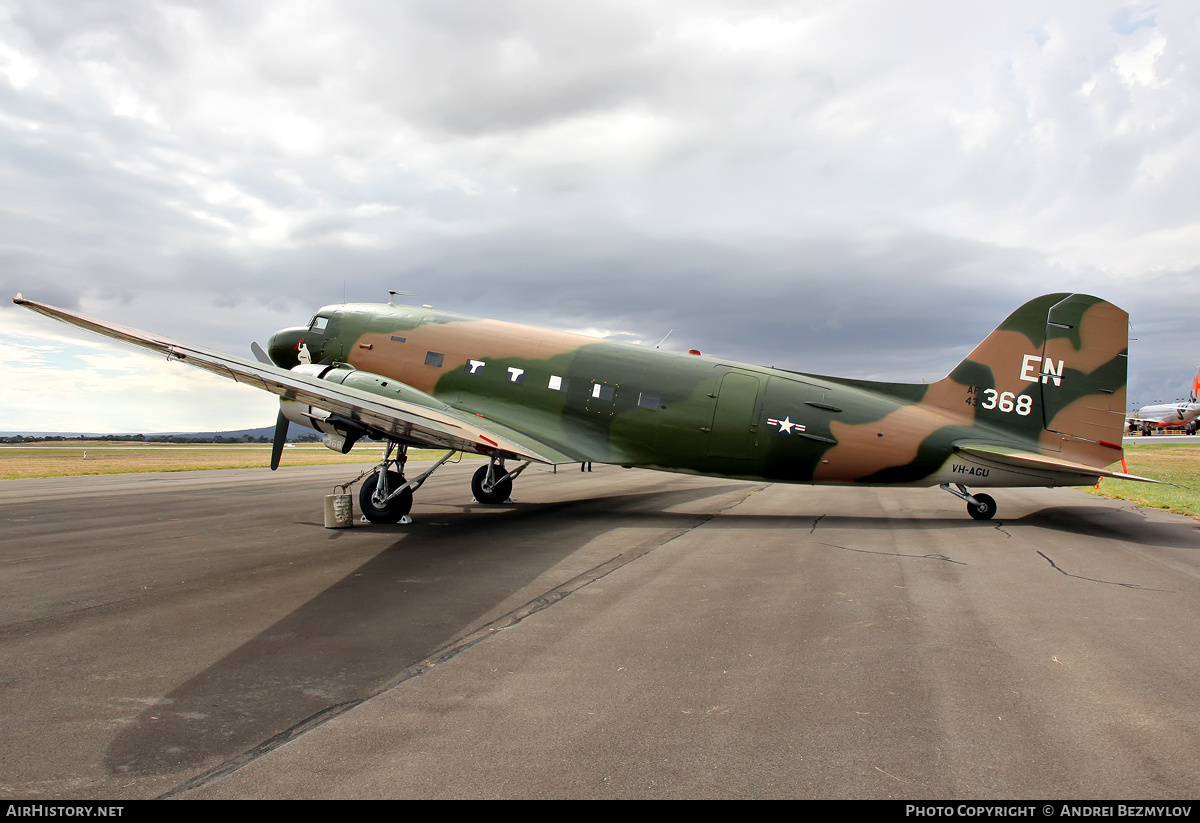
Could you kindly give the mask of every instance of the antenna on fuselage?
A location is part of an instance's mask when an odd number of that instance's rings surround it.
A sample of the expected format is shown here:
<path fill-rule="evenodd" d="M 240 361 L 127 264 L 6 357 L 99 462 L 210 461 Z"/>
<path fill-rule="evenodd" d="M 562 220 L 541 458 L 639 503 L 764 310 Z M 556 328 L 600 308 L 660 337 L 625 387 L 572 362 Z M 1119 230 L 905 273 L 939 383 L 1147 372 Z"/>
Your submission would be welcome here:
<path fill-rule="evenodd" d="M 661 348 L 661 345 L 666 342 L 667 338 L 673 333 L 673 327 L 664 337 L 656 347 L 656 349 Z"/>
<path fill-rule="evenodd" d="M 394 299 L 397 295 L 404 296 L 414 296 L 416 294 L 404 291 L 389 290 L 389 305 L 395 305 Z"/>

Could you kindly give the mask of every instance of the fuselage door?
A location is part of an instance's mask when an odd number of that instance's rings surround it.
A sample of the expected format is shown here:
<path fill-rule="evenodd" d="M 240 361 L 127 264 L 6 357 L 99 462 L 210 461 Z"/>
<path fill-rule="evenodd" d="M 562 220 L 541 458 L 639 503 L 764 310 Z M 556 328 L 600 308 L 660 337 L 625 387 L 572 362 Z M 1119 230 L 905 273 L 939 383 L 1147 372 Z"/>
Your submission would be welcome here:
<path fill-rule="evenodd" d="M 339 337 L 341 316 L 340 312 L 327 309 L 322 309 L 312 320 L 305 338 L 305 343 L 313 362 L 330 362 L 334 360 L 340 361 L 344 360 L 344 347 Z"/>
<path fill-rule="evenodd" d="M 755 375 L 731 370 L 724 373 L 719 379 L 710 427 L 708 457 L 749 459 L 753 457 L 754 444 L 757 433 L 757 408 L 760 389 L 760 379 Z"/>

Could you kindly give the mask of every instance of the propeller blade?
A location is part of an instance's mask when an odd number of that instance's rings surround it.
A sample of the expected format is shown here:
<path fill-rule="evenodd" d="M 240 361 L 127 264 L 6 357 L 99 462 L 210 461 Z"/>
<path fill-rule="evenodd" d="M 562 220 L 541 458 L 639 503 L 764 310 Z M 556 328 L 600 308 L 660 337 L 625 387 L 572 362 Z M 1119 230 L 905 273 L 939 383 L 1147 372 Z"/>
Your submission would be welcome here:
<path fill-rule="evenodd" d="M 270 365 L 274 365 L 267 354 L 257 342 L 251 342 L 251 349 L 254 355 L 259 362 Z"/>
<path fill-rule="evenodd" d="M 277 470 L 287 435 L 289 426 L 289 421 L 281 409 L 278 415 L 274 435 L 272 447 L 270 468 L 273 471 Z"/>

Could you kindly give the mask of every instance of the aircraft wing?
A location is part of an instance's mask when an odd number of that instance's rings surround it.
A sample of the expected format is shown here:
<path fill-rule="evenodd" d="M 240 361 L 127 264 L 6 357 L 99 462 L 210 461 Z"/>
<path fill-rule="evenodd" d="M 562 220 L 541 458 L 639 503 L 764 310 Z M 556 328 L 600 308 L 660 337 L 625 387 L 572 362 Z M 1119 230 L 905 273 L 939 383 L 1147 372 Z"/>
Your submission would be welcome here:
<path fill-rule="evenodd" d="M 1074 477 L 1084 481 L 1100 477 L 1172 485 L 1166 482 L 1131 474 L 1093 467 L 1029 451 L 983 443 L 960 442 L 955 445 L 955 450 L 971 456 L 1015 469 L 1047 472 Z"/>
<path fill-rule="evenodd" d="M 376 394 L 263 363 L 247 360 L 140 330 L 94 319 L 72 311 L 34 302 L 17 295 L 13 303 L 57 320 L 134 345 L 205 370 L 362 424 L 388 436 L 425 446 L 483 453 L 498 453 L 516 458 L 551 464 L 579 462 L 574 458 L 524 433 L 479 416 L 464 413 L 410 387 L 405 387 L 405 399 Z"/>

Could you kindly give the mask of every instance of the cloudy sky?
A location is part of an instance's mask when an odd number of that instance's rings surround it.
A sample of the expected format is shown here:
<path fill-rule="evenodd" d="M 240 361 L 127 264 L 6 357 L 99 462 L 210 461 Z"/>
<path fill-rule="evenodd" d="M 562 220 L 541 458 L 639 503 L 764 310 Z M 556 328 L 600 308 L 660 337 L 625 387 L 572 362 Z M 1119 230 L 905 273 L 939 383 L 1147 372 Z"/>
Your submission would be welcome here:
<path fill-rule="evenodd" d="M 1171 400 L 1186 393 L 1200 353 L 1200 4 L 1190 0 L 1140 4 L 1097 0 L 718 2 L 422 2 L 0 1 L 0 290 L 243 355 L 278 328 L 303 323 L 323 303 L 385 300 L 389 287 L 445 309 L 653 343 L 674 329 L 667 346 L 812 372 L 912 381 L 940 378 L 1015 307 L 1041 292 L 1085 290 L 1122 305 L 1132 316 L 1130 401 Z M 166 431 L 270 425 L 275 399 L 54 323 L 5 302 L 0 311 L 0 430 Z"/>

